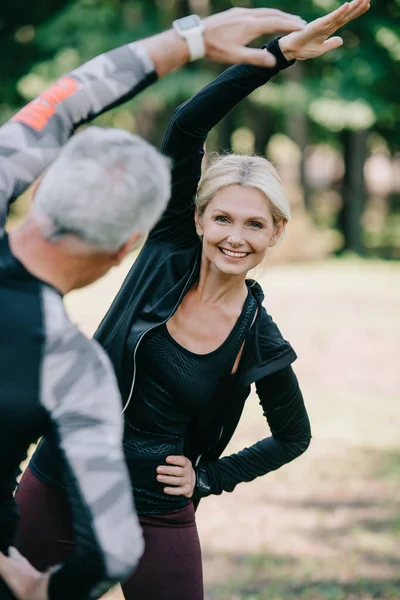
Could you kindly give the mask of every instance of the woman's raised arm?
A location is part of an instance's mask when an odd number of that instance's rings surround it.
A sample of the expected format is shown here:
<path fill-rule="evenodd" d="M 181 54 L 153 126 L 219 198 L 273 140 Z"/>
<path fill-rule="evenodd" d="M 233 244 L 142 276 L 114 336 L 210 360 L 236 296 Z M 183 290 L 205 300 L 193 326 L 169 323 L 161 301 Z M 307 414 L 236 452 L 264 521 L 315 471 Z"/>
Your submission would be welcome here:
<path fill-rule="evenodd" d="M 257 88 L 266 83 L 281 70 L 293 63 L 287 61 L 280 50 L 278 37 L 264 47 L 276 57 L 276 64 L 272 67 L 265 68 L 248 65 L 238 65 L 229 68 L 195 95 L 176 109 L 170 122 L 161 147 L 162 152 L 171 158 L 173 162 L 171 199 L 165 213 L 149 235 L 151 239 L 165 242 L 180 246 L 190 246 L 199 241 L 194 227 L 193 200 L 201 174 L 201 165 L 204 152 L 204 145 L 209 131 L 241 101 Z"/>
<path fill-rule="evenodd" d="M 281 70 L 287 67 L 296 59 L 303 60 L 320 56 L 340 46 L 342 42 L 341 37 L 329 37 L 342 26 L 366 12 L 369 7 L 369 0 L 353 0 L 331 13 L 310 23 L 300 30 L 291 33 L 280 39 L 276 38 L 265 47 L 276 59 L 276 64 L 272 67 L 265 68 L 248 65 L 240 65 L 229 68 L 189 100 L 176 109 L 171 120 L 162 144 L 162 152 L 173 159 L 172 188 L 171 200 L 163 216 L 151 232 L 150 239 L 161 241 L 183 247 L 188 247 L 198 242 L 193 219 L 193 200 L 200 177 L 204 143 L 210 130 L 233 108 L 254 90 L 267 82 Z"/>

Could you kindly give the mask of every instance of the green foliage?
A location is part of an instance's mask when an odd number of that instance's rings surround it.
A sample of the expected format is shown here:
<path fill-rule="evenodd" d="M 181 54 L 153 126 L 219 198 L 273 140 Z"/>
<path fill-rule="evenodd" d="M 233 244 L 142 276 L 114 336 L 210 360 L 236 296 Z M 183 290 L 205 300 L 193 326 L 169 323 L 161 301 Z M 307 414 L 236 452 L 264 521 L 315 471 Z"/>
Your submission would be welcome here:
<path fill-rule="evenodd" d="M 274 85 L 254 95 L 253 101 L 260 106 L 268 107 L 284 118 L 295 111 L 305 113 L 315 125 L 311 133 L 319 139 L 346 128 L 361 128 L 374 126 L 393 148 L 398 146 L 400 115 L 400 96 L 398 83 L 400 58 L 400 38 L 395 24 L 399 22 L 400 10 L 399 2 L 394 0 L 373 1 L 370 12 L 348 25 L 343 32 L 344 47 L 320 59 L 302 64 L 303 77 L 294 84 L 281 75 Z M 7 34 L 0 44 L 3 48 L 2 54 L 13 58 L 1 66 L 2 96 L 4 102 L 16 105 L 21 102 L 20 97 L 29 99 L 61 74 L 95 55 L 132 40 L 143 38 L 168 27 L 173 19 L 191 11 L 190 2 L 185 0 L 152 1 L 146 0 L 125 1 L 121 0 L 45 0 L 39 5 L 32 5 L 25 0 L 19 0 L 20 18 L 7 5 L 6 12 Z M 199 63 L 170 76 L 163 82 L 147 92 L 147 97 L 157 97 L 163 106 L 172 106 L 202 85 L 217 69 L 214 65 L 205 71 L 204 63 Z M 311 20 L 338 6 L 337 0 L 310 0 L 301 6 L 302 17 Z M 265 0 L 209 0 L 208 12 L 222 11 L 236 5 L 265 7 Z M 293 0 L 280 0 L 279 9 L 295 13 L 300 12 L 298 3 Z M 17 85 L 25 71 L 28 75 Z"/>

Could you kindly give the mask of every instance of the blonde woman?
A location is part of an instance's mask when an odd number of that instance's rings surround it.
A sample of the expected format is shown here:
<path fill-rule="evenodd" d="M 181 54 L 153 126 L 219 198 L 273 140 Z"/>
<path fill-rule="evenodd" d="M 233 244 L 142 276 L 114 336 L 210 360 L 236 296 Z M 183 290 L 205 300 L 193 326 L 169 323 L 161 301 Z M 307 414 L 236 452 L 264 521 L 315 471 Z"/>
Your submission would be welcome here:
<path fill-rule="evenodd" d="M 195 520 L 194 504 L 201 497 L 233 491 L 237 485 L 275 470 L 302 454 L 310 443 L 310 425 L 299 387 L 291 365 L 297 355 L 282 335 L 263 305 L 264 294 L 258 283 L 247 279 L 248 271 L 262 262 L 268 250 L 280 240 L 290 218 L 290 207 L 281 181 L 274 167 L 264 158 L 232 155 L 217 158 L 200 178 L 204 142 L 210 129 L 252 91 L 297 59 L 321 55 L 342 43 L 338 37 L 327 39 L 338 27 L 367 10 L 368 0 L 355 0 L 333 13 L 267 46 L 276 59 L 276 66 L 266 69 L 244 65 L 232 67 L 175 111 L 161 149 L 173 160 L 172 196 L 166 211 L 156 224 L 96 335 L 113 362 L 124 401 L 125 429 L 125 453 L 145 541 L 145 553 L 135 573 L 122 585 L 126 600 L 203 600 L 201 555 Z M 69 512 L 61 484 L 59 463 L 50 445 L 44 441 L 35 455 L 18 494 L 21 518 L 20 547 L 30 560 L 45 566 L 63 558 L 63 553 L 72 547 Z M 219 458 L 234 433 L 253 382 L 272 435 L 233 455 Z M 44 551 L 39 560 L 36 553 L 39 546 Z"/>

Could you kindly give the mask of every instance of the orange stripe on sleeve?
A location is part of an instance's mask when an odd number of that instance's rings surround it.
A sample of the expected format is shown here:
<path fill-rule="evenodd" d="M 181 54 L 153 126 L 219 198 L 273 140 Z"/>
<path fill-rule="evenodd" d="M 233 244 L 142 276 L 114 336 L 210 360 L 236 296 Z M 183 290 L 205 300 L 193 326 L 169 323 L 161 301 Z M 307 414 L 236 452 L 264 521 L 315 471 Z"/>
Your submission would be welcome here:
<path fill-rule="evenodd" d="M 79 88 L 79 82 L 71 77 L 63 77 L 52 86 L 41 94 L 38 98 L 31 102 L 16 114 L 11 121 L 23 123 L 38 132 L 44 129 L 44 128 L 55 113 L 57 104 L 58 104 L 71 95 Z"/>

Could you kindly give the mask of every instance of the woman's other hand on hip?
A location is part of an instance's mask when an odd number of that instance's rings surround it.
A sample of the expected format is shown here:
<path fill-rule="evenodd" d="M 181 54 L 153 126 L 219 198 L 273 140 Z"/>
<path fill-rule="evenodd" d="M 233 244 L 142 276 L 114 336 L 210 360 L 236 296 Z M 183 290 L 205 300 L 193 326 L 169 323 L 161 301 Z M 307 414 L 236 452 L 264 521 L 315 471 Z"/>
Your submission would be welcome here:
<path fill-rule="evenodd" d="M 187 499 L 192 497 L 196 481 L 196 475 L 191 462 L 186 456 L 167 456 L 166 461 L 167 465 L 161 465 L 157 467 L 157 480 L 162 483 L 168 485 L 163 489 L 166 494 L 178 496 L 185 496 Z"/>

